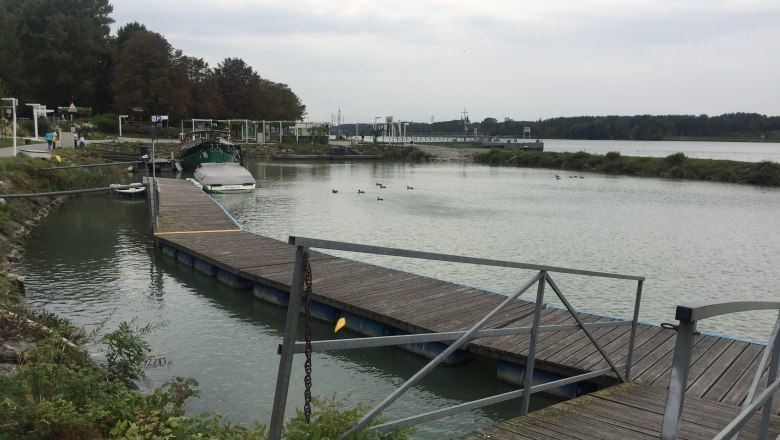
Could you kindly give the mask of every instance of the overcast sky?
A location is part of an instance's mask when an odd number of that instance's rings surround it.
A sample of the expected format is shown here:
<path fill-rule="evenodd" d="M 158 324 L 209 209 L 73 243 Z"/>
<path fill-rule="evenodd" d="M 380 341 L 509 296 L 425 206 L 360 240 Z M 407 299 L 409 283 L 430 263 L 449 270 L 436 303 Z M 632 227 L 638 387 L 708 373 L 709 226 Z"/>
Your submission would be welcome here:
<path fill-rule="evenodd" d="M 660 114 L 719 114 L 731 112 L 753 112 L 780 115 L 780 0 L 416 0 L 374 1 L 346 0 L 113 0 L 114 34 L 118 27 L 135 20 L 166 37 L 170 44 L 190 56 L 204 58 L 212 68 L 227 57 L 243 59 L 265 79 L 288 84 L 306 106 L 310 121 L 330 121 L 340 108 L 346 122 L 373 122 L 375 117 L 393 115 L 397 121 L 457 120 L 465 109 L 475 123 L 487 117 L 533 120 L 558 116 Z"/>

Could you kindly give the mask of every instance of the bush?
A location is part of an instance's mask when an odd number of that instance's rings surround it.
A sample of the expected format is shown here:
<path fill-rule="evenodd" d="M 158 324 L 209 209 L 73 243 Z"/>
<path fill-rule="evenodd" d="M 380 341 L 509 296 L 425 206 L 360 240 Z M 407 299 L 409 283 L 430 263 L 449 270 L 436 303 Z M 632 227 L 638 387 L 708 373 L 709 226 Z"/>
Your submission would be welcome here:
<path fill-rule="evenodd" d="M 47 130 L 51 128 L 51 124 L 49 122 L 47 118 L 38 118 L 38 134 L 41 136 L 46 133 Z M 33 136 L 35 135 L 35 121 L 31 119 L 23 122 L 17 124 Z"/>
<path fill-rule="evenodd" d="M 113 114 L 103 114 L 93 117 L 89 122 L 95 127 L 97 131 L 104 133 L 118 133 L 118 119 L 117 115 Z"/>
<path fill-rule="evenodd" d="M 664 159 L 669 163 L 673 165 L 679 165 L 683 163 L 683 162 L 686 158 L 685 154 L 681 152 L 680 152 L 669 155 Z"/>
<path fill-rule="evenodd" d="M 616 151 L 611 151 L 606 153 L 605 158 L 605 159 L 609 161 L 613 161 L 620 160 L 622 156 L 620 152 Z"/>
<path fill-rule="evenodd" d="M 109 379 L 122 381 L 130 389 L 137 389 L 135 381 L 145 378 L 143 364 L 146 359 L 146 355 L 150 350 L 148 343 L 142 338 L 143 334 L 148 333 L 149 325 L 144 329 L 133 329 L 128 322 L 121 322 L 118 329 L 103 336 L 102 341 L 108 346 L 108 352 L 106 356 L 107 365 L 106 366 Z"/>
<path fill-rule="evenodd" d="M 296 414 L 284 427 L 283 436 L 289 440 L 324 439 L 337 439 L 352 426 L 357 423 L 368 410 L 363 404 L 351 409 L 345 409 L 345 400 L 337 400 L 334 394 L 330 399 L 324 400 L 313 396 L 312 403 L 313 410 L 310 424 L 306 422 L 304 413 L 296 409 Z M 365 440 L 378 439 L 399 440 L 406 439 L 409 434 L 413 433 L 413 428 L 401 428 L 386 434 L 372 433 L 365 429 L 352 434 L 347 438 Z M 375 419 L 374 424 L 380 423 L 380 420 Z"/>

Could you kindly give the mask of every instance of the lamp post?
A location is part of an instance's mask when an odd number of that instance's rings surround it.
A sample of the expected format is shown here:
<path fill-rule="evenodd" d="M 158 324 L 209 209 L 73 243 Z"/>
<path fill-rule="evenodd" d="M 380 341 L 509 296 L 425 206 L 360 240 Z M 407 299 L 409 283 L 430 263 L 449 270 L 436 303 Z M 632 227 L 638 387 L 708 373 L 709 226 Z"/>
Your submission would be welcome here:
<path fill-rule="evenodd" d="M 13 115 L 13 127 L 12 131 L 13 139 L 13 156 L 16 157 L 17 147 L 17 123 L 16 108 L 18 104 L 18 100 L 14 98 L 2 98 L 2 100 L 6 100 L 11 102 L 12 109 Z"/>
<path fill-rule="evenodd" d="M 36 103 L 27 103 L 26 105 L 32 107 L 33 111 L 34 127 L 35 135 L 35 139 L 37 140 L 39 136 L 38 135 L 38 111 L 41 106 L 40 104 Z"/>
<path fill-rule="evenodd" d="M 126 115 L 120 115 L 118 116 L 119 124 L 118 128 L 119 130 L 119 137 L 123 136 L 122 135 L 122 120 L 123 118 L 127 118 L 130 116 Z"/>

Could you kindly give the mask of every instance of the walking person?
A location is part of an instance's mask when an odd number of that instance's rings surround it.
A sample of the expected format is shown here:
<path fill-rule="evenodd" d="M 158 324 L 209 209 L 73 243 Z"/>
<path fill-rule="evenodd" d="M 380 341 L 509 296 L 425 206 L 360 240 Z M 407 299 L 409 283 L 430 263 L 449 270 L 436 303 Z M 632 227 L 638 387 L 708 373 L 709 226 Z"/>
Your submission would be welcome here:
<path fill-rule="evenodd" d="M 51 131 L 52 130 L 47 129 L 47 131 L 45 135 L 45 139 L 48 145 L 48 149 L 51 150 L 52 146 L 53 135 Z"/>
<path fill-rule="evenodd" d="M 58 134 L 56 129 L 54 129 L 52 133 L 52 138 L 51 147 L 52 149 L 56 149 L 58 147 L 56 147 L 58 139 Z"/>
<path fill-rule="evenodd" d="M 74 148 L 75 150 L 78 146 L 78 140 L 79 136 L 77 132 L 74 132 L 73 135 Z"/>

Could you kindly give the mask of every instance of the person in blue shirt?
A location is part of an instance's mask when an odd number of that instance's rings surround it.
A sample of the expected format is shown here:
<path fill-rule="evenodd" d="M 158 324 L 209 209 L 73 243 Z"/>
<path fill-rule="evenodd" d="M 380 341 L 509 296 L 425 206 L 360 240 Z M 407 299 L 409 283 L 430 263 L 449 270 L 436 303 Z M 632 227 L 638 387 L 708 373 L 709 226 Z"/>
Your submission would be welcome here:
<path fill-rule="evenodd" d="M 52 146 L 53 136 L 53 134 L 50 129 L 49 131 L 47 128 L 47 131 L 45 135 L 45 140 L 46 140 L 48 145 L 48 149 L 51 150 Z"/>

